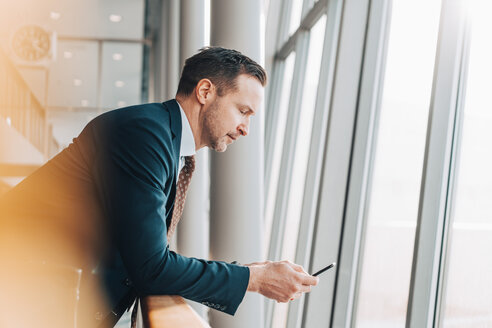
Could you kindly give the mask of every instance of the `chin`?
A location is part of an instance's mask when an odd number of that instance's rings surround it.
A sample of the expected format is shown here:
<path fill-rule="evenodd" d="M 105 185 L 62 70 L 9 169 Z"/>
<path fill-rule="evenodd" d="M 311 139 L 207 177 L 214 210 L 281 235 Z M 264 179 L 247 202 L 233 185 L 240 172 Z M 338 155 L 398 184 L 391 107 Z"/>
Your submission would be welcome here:
<path fill-rule="evenodd" d="M 220 143 L 213 144 L 211 148 L 217 152 L 225 152 L 227 148 L 227 144 L 224 142 L 218 142 Z"/>
<path fill-rule="evenodd" d="M 215 150 L 218 152 L 225 152 L 227 149 L 227 145 L 225 144 L 221 144 L 223 145 L 219 145 Z"/>

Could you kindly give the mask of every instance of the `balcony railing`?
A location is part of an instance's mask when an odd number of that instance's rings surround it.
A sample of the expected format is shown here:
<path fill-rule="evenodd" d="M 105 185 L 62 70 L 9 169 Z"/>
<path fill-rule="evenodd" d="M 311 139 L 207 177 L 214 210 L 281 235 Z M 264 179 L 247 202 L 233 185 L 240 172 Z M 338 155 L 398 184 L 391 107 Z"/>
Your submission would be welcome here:
<path fill-rule="evenodd" d="M 59 151 L 59 146 L 52 134 L 52 127 L 47 122 L 47 117 L 45 108 L 41 105 L 19 73 L 4 52 L 0 48 L 0 114 L 1 118 L 6 120 L 8 124 L 14 128 L 24 136 L 48 159 Z"/>
<path fill-rule="evenodd" d="M 143 297 L 141 311 L 143 322 L 143 328 L 165 328 L 176 327 L 199 328 L 210 328 L 210 326 L 186 303 L 182 297 L 176 296 L 163 295 L 161 296 L 148 296 L 144 298 Z"/>

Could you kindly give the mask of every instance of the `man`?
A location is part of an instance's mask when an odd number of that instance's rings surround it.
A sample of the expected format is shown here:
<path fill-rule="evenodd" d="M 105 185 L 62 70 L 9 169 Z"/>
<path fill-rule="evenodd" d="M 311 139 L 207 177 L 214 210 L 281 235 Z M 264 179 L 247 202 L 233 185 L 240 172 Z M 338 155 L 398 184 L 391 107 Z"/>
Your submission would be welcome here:
<path fill-rule="evenodd" d="M 187 258 L 169 250 L 168 243 L 180 218 L 188 183 L 193 171 L 193 156 L 196 150 L 206 147 L 222 152 L 237 138 L 247 135 L 251 117 L 257 113 L 263 99 L 266 74 L 262 67 L 237 51 L 216 47 L 204 48 L 186 61 L 175 99 L 163 103 L 149 104 L 119 109 L 102 114 L 89 123 L 71 145 L 8 193 L 3 200 L 3 217 L 9 217 L 7 226 L 20 234 L 27 235 L 25 243 L 33 245 L 49 245 L 33 252 L 29 248 L 21 256 L 28 258 L 48 256 L 50 261 L 82 268 L 84 275 L 82 285 L 92 286 L 86 276 L 88 271 L 101 276 L 110 312 L 95 308 L 92 315 L 105 326 L 112 326 L 133 302 L 136 296 L 169 294 L 178 295 L 207 305 L 231 315 L 235 313 L 246 291 L 258 292 L 279 302 L 285 302 L 298 297 L 318 283 L 318 278 L 310 276 L 300 266 L 287 262 L 266 262 L 241 265 Z M 86 314 L 90 305 L 82 304 L 82 313 Z"/>

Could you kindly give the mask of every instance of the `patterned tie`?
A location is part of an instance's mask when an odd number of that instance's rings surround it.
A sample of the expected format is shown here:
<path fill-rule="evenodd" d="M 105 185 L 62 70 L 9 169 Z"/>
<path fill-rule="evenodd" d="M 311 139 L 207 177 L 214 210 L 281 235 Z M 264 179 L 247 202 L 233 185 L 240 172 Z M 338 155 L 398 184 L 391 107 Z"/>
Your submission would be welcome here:
<path fill-rule="evenodd" d="M 195 166 L 195 156 L 185 156 L 185 163 L 179 175 L 176 195 L 172 217 L 171 223 L 167 234 L 168 244 L 182 215 L 183 210 L 187 192 Z"/>
<path fill-rule="evenodd" d="M 167 234 L 168 244 L 182 215 L 183 210 L 187 192 L 195 166 L 195 159 L 194 155 L 192 156 L 185 156 L 185 163 L 179 175 L 178 180 L 176 196 L 174 206 L 171 223 Z M 136 323 L 138 308 L 139 298 L 138 300 L 138 296 L 135 301 L 131 316 L 131 328 L 136 328 Z"/>

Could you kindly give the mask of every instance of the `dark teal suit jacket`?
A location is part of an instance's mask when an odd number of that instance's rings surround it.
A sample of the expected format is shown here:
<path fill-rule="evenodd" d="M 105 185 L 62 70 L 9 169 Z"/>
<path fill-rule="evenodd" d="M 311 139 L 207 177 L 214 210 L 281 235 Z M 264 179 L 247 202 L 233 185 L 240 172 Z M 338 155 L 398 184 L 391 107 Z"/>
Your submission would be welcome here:
<path fill-rule="evenodd" d="M 100 227 L 106 243 L 105 252 L 96 255 L 97 267 L 91 272 L 102 277 L 111 310 L 118 313 L 131 304 L 134 295 L 180 295 L 229 314 L 234 314 L 245 294 L 249 280 L 249 268 L 217 261 L 208 261 L 185 257 L 169 250 L 166 237 L 167 229 L 171 219 L 176 191 L 182 127 L 180 111 L 176 100 L 171 100 L 164 103 L 147 104 L 109 111 L 92 120 L 70 146 L 8 193 L 6 199 L 10 197 L 9 206 L 14 207 L 20 198 L 36 199 L 26 209 L 23 205 L 22 215 L 44 219 L 74 220 L 80 222 L 91 219 Z M 41 192 L 33 193 L 35 189 L 40 189 L 40 181 L 49 182 L 51 186 L 56 186 L 53 197 L 59 197 L 61 202 L 54 202 Z"/>

